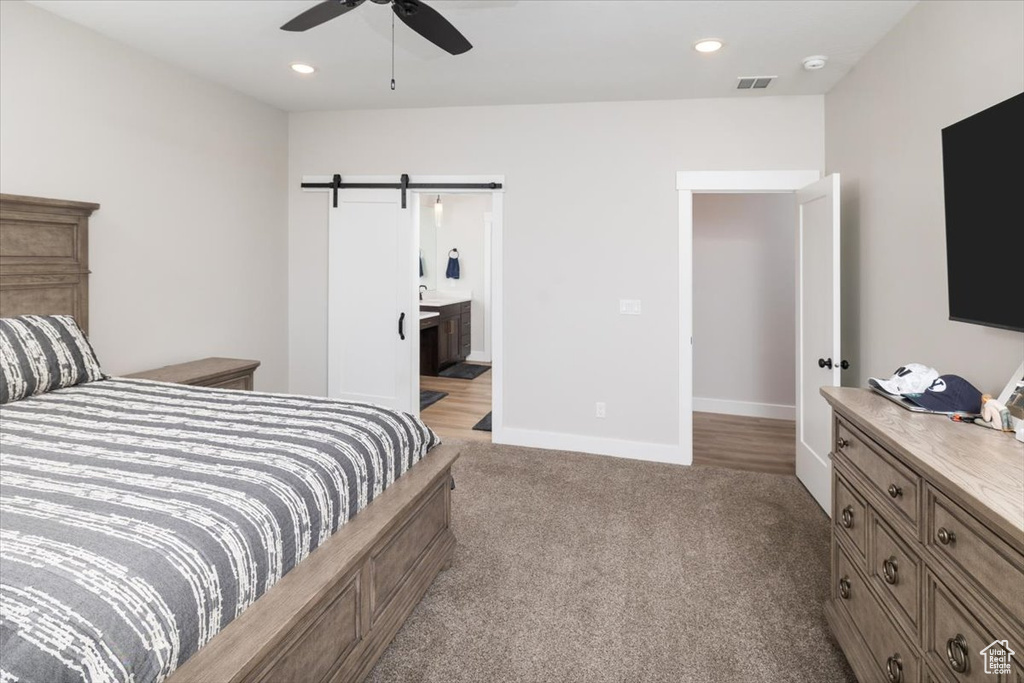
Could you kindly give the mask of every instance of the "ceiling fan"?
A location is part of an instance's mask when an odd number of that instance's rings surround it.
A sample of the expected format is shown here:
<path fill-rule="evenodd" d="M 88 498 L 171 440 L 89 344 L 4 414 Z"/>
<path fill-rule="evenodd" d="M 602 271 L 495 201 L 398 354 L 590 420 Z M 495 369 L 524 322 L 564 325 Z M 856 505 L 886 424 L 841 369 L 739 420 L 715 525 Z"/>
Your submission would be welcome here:
<path fill-rule="evenodd" d="M 390 4 L 395 15 L 410 28 L 437 46 L 453 55 L 465 53 L 472 48 L 472 44 L 447 20 L 443 16 L 420 0 L 370 0 L 376 4 Z M 282 26 L 282 30 L 299 32 L 308 30 L 346 13 L 360 6 L 366 0 L 324 0 L 296 17 Z"/>

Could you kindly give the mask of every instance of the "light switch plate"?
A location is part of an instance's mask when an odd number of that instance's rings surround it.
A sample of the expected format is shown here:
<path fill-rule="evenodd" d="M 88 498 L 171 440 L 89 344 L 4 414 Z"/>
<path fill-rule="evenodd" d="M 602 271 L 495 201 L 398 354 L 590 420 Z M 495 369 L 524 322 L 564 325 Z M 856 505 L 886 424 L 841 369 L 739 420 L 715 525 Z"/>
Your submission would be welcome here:
<path fill-rule="evenodd" d="M 625 315 L 640 315 L 642 310 L 641 305 L 641 300 L 635 300 L 619 299 L 619 313 Z"/>

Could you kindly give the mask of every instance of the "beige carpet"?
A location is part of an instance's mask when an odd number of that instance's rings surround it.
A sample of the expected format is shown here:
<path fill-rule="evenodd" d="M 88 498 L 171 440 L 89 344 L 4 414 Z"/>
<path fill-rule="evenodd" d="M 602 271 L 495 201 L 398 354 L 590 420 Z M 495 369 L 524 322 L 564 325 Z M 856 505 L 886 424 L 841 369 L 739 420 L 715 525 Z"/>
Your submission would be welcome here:
<path fill-rule="evenodd" d="M 604 457 L 468 443 L 455 467 L 452 528 L 459 542 L 452 568 L 442 572 L 369 677 L 368 681 L 500 683 L 505 681 L 614 683 L 637 682 L 854 682 L 853 675 L 829 634 L 820 608 L 829 590 L 828 519 L 794 477 L 702 467 L 687 468 Z"/>

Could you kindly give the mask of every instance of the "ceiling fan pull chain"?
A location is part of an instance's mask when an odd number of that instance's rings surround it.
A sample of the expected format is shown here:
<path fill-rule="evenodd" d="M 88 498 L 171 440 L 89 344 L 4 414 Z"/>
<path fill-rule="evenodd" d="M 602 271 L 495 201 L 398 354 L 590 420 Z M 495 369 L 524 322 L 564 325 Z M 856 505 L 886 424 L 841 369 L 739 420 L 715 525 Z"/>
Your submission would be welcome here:
<path fill-rule="evenodd" d="M 392 41 L 391 50 L 391 79 L 390 86 L 392 91 L 396 91 L 395 70 L 395 44 L 394 39 L 395 33 L 395 15 L 392 11 L 391 22 L 391 43 Z"/>

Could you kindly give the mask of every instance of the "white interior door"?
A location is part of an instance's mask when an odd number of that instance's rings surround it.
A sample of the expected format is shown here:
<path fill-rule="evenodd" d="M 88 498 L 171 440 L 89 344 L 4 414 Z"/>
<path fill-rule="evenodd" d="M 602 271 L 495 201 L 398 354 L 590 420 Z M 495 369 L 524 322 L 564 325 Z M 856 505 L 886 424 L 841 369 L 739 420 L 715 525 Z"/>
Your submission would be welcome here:
<path fill-rule="evenodd" d="M 799 209 L 797 276 L 796 423 L 796 475 L 826 512 L 830 514 L 831 472 L 829 454 L 831 447 L 831 410 L 819 391 L 822 386 L 840 386 L 840 193 L 839 174 L 832 174 L 796 192 Z"/>
<path fill-rule="evenodd" d="M 416 278 L 418 195 L 409 192 L 407 209 L 401 208 L 401 194 L 396 190 L 352 190 L 339 190 L 337 207 L 330 209 L 329 226 L 328 361 L 328 395 L 335 398 L 376 403 L 418 415 L 418 387 L 419 319 Z"/>

